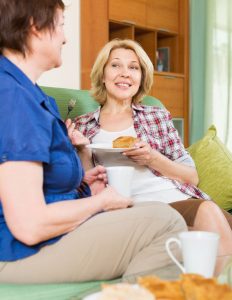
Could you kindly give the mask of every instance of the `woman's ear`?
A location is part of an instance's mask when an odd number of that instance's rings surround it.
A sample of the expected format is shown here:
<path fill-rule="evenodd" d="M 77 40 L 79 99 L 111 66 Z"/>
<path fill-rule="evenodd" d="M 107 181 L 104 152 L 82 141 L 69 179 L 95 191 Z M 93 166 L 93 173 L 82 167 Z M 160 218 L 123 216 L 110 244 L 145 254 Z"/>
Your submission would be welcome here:
<path fill-rule="evenodd" d="M 30 18 L 30 33 L 38 38 L 41 38 L 42 36 L 42 31 L 40 30 L 38 30 L 37 26 L 35 24 L 33 18 Z"/>

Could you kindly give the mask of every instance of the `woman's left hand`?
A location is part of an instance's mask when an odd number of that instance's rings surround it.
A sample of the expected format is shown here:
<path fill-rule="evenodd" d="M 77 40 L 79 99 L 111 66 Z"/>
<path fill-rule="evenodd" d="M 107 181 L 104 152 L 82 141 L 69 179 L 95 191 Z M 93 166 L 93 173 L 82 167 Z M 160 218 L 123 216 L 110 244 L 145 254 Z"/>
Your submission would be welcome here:
<path fill-rule="evenodd" d="M 151 148 L 149 144 L 143 141 L 140 141 L 135 144 L 135 148 L 131 149 L 132 150 L 127 150 L 123 152 L 123 155 L 127 156 L 129 158 L 139 165 L 148 166 L 149 166 L 151 162 L 155 159 L 156 155 L 156 151 Z"/>
<path fill-rule="evenodd" d="M 107 181 L 106 169 L 103 166 L 99 165 L 85 172 L 84 181 L 89 185 L 93 196 L 94 195 L 95 195 L 102 191 L 105 188 Z"/>
<path fill-rule="evenodd" d="M 69 119 L 65 121 L 66 127 L 67 127 L 68 135 L 70 139 L 72 144 L 77 147 L 80 148 L 82 148 L 86 145 L 90 144 L 90 143 L 89 139 L 84 136 L 81 132 L 76 129 L 75 128 L 75 123 L 72 122 L 71 119 Z"/>

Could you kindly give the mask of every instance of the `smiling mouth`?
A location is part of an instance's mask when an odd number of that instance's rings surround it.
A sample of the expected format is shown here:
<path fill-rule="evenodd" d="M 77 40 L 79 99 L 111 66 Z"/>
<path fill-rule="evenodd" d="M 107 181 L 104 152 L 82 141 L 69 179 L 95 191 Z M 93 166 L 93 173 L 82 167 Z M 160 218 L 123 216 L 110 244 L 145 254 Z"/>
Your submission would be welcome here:
<path fill-rule="evenodd" d="M 131 87 L 131 84 L 127 83 L 116 83 L 116 86 L 123 87 Z"/>

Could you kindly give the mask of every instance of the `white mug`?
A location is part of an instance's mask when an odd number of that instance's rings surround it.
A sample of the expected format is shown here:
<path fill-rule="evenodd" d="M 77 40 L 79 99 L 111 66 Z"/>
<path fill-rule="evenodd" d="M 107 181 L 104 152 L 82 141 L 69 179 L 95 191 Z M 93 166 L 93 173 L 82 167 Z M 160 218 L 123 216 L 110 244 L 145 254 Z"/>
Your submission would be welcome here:
<path fill-rule="evenodd" d="M 106 169 L 108 180 L 108 184 L 116 189 L 117 192 L 123 196 L 128 197 L 132 196 L 131 195 L 131 186 L 133 178 L 134 171 L 134 167 L 126 166 L 116 166 L 112 167 L 107 167 Z"/>
<path fill-rule="evenodd" d="M 201 231 L 188 231 L 186 232 L 182 232 L 178 234 L 179 239 L 175 238 L 169 238 L 166 242 L 165 246 L 168 253 L 171 258 L 181 270 L 184 273 L 192 273 L 199 274 L 207 278 L 212 277 L 214 273 L 215 266 L 217 254 L 219 240 L 219 236 L 217 233 Z M 183 266 L 173 254 L 170 248 L 171 243 L 176 243 L 182 251 L 183 261 Z"/>

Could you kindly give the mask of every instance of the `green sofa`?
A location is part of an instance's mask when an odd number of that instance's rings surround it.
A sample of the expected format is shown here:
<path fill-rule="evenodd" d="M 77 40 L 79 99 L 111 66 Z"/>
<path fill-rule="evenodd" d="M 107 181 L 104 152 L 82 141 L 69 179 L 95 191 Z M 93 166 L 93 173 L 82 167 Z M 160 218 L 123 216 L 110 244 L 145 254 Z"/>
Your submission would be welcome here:
<path fill-rule="evenodd" d="M 90 292 L 93 292 L 99 289 L 101 282 L 94 281 L 96 282 L 75 283 L 65 284 L 40 284 L 34 285 L 0 284 L 0 300 L 76 300 L 81 299 Z M 67 106 L 70 99 L 77 99 L 76 106 L 70 114 L 71 118 L 96 109 L 98 105 L 90 95 L 88 91 L 49 87 L 41 87 L 45 92 L 56 99 L 62 118 L 65 119 L 67 114 Z M 209 156 L 208 153 L 201 153 L 207 148 L 206 146 L 210 147 L 214 145 L 213 151 L 215 152 L 215 146 L 218 150 L 218 141 L 215 141 L 215 136 L 211 137 L 212 133 L 209 139 L 207 135 L 201 141 L 197 142 L 204 145 L 200 148 L 197 143 L 191 147 L 189 149 L 196 163 L 198 163 L 198 156 L 201 158 L 200 164 L 205 157 L 201 155 Z M 155 105 L 160 107 L 164 106 L 158 99 L 148 96 L 144 98 L 143 103 L 149 105 Z M 225 164 L 231 169 L 228 169 L 232 171 L 232 157 L 227 153 Z M 200 173 L 200 183 L 208 178 L 202 178 Z M 208 169 L 205 166 L 204 171 Z M 210 170 L 210 176 L 213 174 Z M 216 170 L 216 175 L 217 177 L 218 172 Z M 199 156 L 199 148 L 201 156 Z M 224 148 L 222 153 L 225 153 Z"/>

